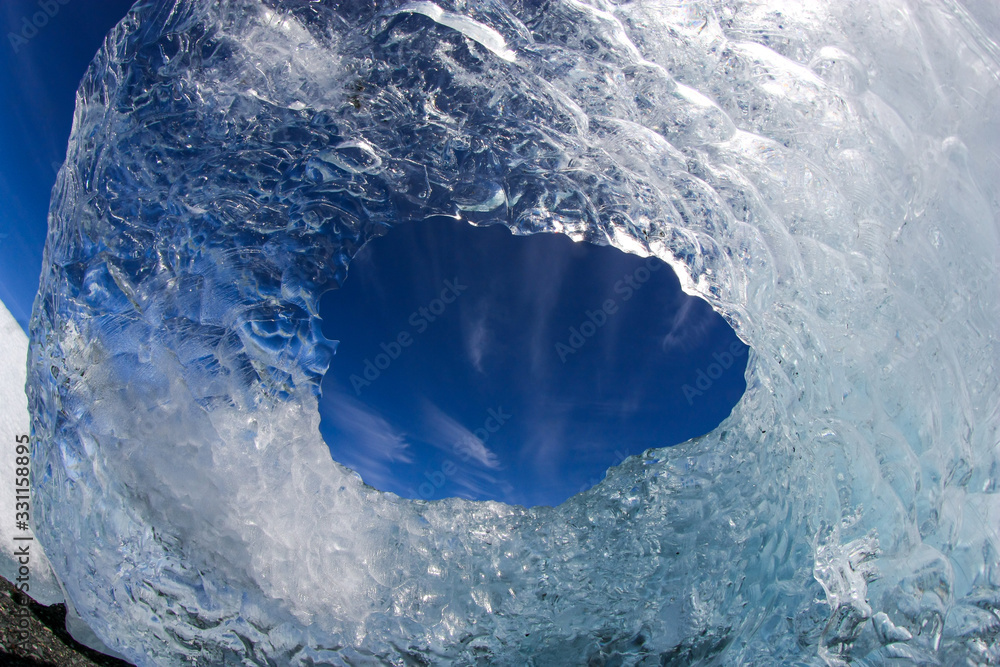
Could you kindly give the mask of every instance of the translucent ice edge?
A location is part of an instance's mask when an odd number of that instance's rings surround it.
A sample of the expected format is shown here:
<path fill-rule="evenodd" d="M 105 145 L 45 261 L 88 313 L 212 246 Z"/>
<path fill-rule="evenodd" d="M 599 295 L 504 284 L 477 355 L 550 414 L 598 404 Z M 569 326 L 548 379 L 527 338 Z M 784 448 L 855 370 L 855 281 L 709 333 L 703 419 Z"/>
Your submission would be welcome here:
<path fill-rule="evenodd" d="M 18 475 L 19 469 L 28 467 L 19 464 L 30 461 L 26 455 L 19 461 L 17 449 L 19 443 L 27 444 L 30 425 L 24 386 L 26 377 L 25 363 L 28 350 L 28 338 L 4 304 L 0 301 L 0 441 L 4 454 L 0 460 L 0 524 L 0 575 L 41 604 L 51 605 L 63 601 L 60 589 L 42 547 L 33 540 L 34 535 L 30 527 L 30 506 L 19 505 L 18 495 L 23 497 L 28 490 L 18 484 L 18 480 L 31 476 Z M 22 519 L 25 526 L 18 524 Z M 28 571 L 20 570 L 23 565 Z"/>
<path fill-rule="evenodd" d="M 73 605 L 105 643 L 139 664 L 649 664 L 779 664 L 1000 661 L 998 439 L 998 162 L 1000 98 L 996 10 L 993 4 L 896 0 L 820 3 L 529 2 L 431 3 L 181 2 L 162 9 L 150 2 L 125 18 L 99 52 L 81 85 L 67 159 L 53 192 L 45 265 L 31 326 L 29 381 L 39 535 Z M 517 233 L 555 231 L 670 262 L 687 292 L 705 297 L 751 347 L 747 392 L 728 420 L 708 436 L 627 459 L 597 487 L 552 510 L 450 500 L 424 504 L 377 492 L 332 460 L 319 434 L 316 389 L 332 357 L 315 317 L 318 294 L 341 280 L 356 249 L 391 225 L 436 214 L 507 225 Z"/>

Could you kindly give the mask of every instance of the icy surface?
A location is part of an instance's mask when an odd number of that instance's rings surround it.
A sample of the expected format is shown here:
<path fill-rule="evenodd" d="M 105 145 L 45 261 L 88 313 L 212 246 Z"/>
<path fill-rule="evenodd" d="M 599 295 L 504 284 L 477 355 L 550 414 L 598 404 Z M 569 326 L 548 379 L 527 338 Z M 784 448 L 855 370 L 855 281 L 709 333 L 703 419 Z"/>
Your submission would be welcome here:
<path fill-rule="evenodd" d="M 76 609 L 106 644 L 140 664 L 224 664 L 778 664 L 1000 661 L 998 277 L 1000 102 L 997 11 L 990 1 L 630 2 L 333 3 L 180 1 L 164 9 L 151 2 L 119 24 L 82 82 L 68 155 L 53 195 L 46 261 L 31 328 L 29 395 L 33 418 L 38 533 Z M 356 249 L 389 226 L 434 213 L 505 224 L 520 233 L 553 230 L 669 261 L 689 292 L 704 296 L 752 347 L 746 395 L 728 420 L 707 437 L 628 459 L 599 486 L 552 510 L 453 500 L 425 504 L 375 492 L 333 461 L 319 435 L 315 391 L 332 355 L 315 319 L 317 296 L 339 280 Z"/>
<path fill-rule="evenodd" d="M 19 463 L 16 451 L 18 439 L 28 435 L 30 426 L 24 387 L 26 378 L 25 365 L 28 349 L 28 338 L 4 304 L 0 301 L 0 439 L 3 455 L 0 459 L 0 518 L 0 571 L 0 575 L 16 585 L 38 602 L 49 605 L 64 601 L 59 585 L 40 545 L 34 540 L 15 540 L 14 537 L 33 537 L 33 531 L 17 528 L 18 512 L 24 512 L 26 508 L 18 505 L 17 483 Z M 30 542 L 26 564 L 21 562 L 17 552 L 22 552 L 26 542 Z M 19 570 L 22 565 L 29 567 L 26 575 Z"/>

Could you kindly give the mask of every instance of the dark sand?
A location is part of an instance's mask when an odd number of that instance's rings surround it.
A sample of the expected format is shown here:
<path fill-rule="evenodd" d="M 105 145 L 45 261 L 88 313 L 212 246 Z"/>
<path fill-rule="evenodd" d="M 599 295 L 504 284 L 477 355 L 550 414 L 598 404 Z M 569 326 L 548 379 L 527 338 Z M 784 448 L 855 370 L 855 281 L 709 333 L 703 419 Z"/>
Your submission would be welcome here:
<path fill-rule="evenodd" d="M 0 664 L 4 667 L 127 667 L 131 664 L 95 651 L 76 642 L 65 629 L 66 608 L 64 604 L 44 606 L 30 600 L 26 606 L 29 613 L 23 616 L 19 613 L 23 607 L 17 601 L 23 597 L 6 579 L 0 577 Z M 22 641 L 19 625 L 25 617 L 28 621 L 26 641 Z"/>

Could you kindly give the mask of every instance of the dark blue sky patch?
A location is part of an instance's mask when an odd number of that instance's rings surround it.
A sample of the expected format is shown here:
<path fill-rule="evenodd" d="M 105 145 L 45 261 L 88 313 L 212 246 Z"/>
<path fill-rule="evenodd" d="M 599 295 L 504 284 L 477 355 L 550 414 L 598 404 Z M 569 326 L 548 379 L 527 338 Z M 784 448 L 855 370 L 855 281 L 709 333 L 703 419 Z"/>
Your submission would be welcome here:
<path fill-rule="evenodd" d="M 747 350 L 725 321 L 702 300 L 684 294 L 674 273 L 665 263 L 547 233 L 518 238 L 501 225 L 479 228 L 460 221 L 439 219 L 402 224 L 366 246 L 353 261 L 343 288 L 325 294 L 321 306 L 324 334 L 340 343 L 323 385 L 321 429 L 335 459 L 355 470 L 371 485 L 406 497 L 432 499 L 454 496 L 527 505 L 557 504 L 600 481 L 608 467 L 649 448 L 673 445 L 712 430 L 730 411 L 744 391 Z"/>

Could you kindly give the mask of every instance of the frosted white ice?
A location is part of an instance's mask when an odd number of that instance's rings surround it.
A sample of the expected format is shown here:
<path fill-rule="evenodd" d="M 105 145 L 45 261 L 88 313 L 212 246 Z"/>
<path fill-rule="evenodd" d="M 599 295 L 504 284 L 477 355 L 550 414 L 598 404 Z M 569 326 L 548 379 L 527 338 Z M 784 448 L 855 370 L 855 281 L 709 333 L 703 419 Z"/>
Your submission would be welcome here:
<path fill-rule="evenodd" d="M 492 28 L 461 14 L 445 11 L 439 6 L 431 2 L 410 2 L 400 7 L 395 13 L 409 12 L 418 13 L 428 17 L 440 24 L 455 30 L 488 49 L 497 56 L 510 62 L 515 62 L 515 53 L 508 49 L 502 35 Z"/>
<path fill-rule="evenodd" d="M 68 157 L 54 191 L 44 275 L 32 322 L 29 384 L 40 508 L 38 532 L 74 605 L 103 641 L 140 664 L 821 664 L 909 662 L 1000 663 L 1000 432 L 998 330 L 1000 319 L 1000 93 L 996 9 L 991 3 L 915 0 L 811 2 L 443 2 L 403 12 L 403 3 L 181 2 L 163 10 L 151 2 L 127 18 L 109 38 L 81 85 Z M 461 215 L 476 224 L 504 223 L 519 234 L 552 231 L 659 257 L 676 268 L 685 289 L 708 300 L 752 347 L 746 394 L 727 421 L 708 436 L 625 460 L 598 486 L 551 510 L 452 500 L 424 504 L 377 492 L 332 460 L 318 430 L 316 390 L 332 354 L 316 323 L 318 294 L 341 280 L 356 249 L 389 226 L 428 215 Z"/>
<path fill-rule="evenodd" d="M 30 541 L 28 563 L 21 563 L 15 553 L 23 548 L 24 540 L 15 542 L 14 537 L 34 537 L 31 530 L 18 530 L 16 526 L 16 512 L 24 508 L 16 508 L 16 438 L 29 434 L 30 421 L 24 389 L 26 376 L 25 366 L 28 349 L 28 338 L 4 304 L 0 301 L 0 453 L 0 556 L 0 575 L 19 586 L 27 584 L 27 593 L 38 602 L 49 605 L 63 601 L 63 596 L 41 545 L 35 541 Z M 24 564 L 28 569 L 26 575 L 18 570 Z"/>

